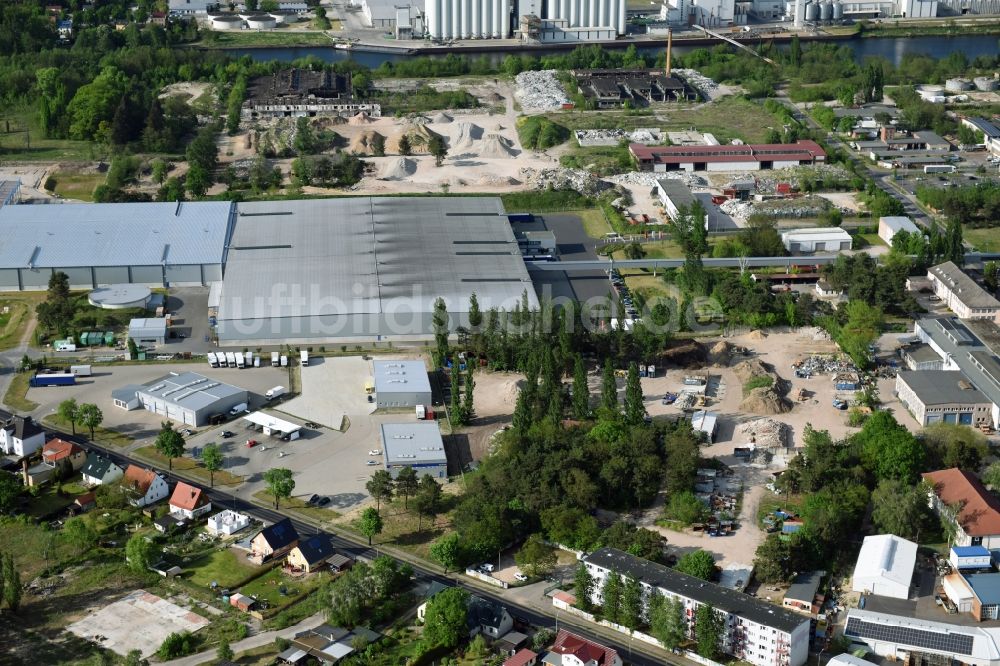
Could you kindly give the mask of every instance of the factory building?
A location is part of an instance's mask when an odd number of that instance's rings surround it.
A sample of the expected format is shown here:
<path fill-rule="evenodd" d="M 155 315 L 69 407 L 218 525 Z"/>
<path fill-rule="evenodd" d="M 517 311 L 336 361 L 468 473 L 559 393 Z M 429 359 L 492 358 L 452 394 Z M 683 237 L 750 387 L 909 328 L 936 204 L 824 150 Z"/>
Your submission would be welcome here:
<path fill-rule="evenodd" d="M 774 169 L 825 162 L 826 152 L 816 143 L 807 139 L 791 144 L 765 144 L 681 146 L 646 146 L 635 143 L 629 144 L 629 150 L 641 171 L 658 172 L 681 170 L 690 172 L 705 171 L 740 171 Z"/>
<path fill-rule="evenodd" d="M 818 252 L 838 252 L 844 250 L 850 250 L 852 246 L 852 238 L 846 230 L 836 227 L 826 228 L 805 228 L 786 231 L 781 233 L 783 245 L 791 254 L 808 254 Z"/>
<path fill-rule="evenodd" d="M 116 406 L 126 409 L 142 408 L 183 424 L 196 427 L 205 424 L 212 415 L 225 413 L 237 406 L 247 404 L 248 392 L 243 389 L 210 379 L 197 373 L 186 372 L 179 374 L 173 373 L 139 386 L 126 387 L 112 394 Z"/>
<path fill-rule="evenodd" d="M 993 406 L 989 399 L 960 372 L 944 370 L 900 371 L 896 378 L 895 393 L 904 406 L 922 426 L 940 422 L 971 426 L 992 425 L 991 411 Z"/>
<path fill-rule="evenodd" d="M 248 121 L 264 118 L 332 116 L 349 117 L 363 112 L 372 117 L 381 117 L 381 106 L 375 102 L 354 100 L 350 73 L 337 73 L 326 70 L 318 72 L 302 69 L 292 68 L 254 79 L 250 85 L 247 97 L 241 108 L 241 120 Z"/>
<path fill-rule="evenodd" d="M 425 0 L 424 11 L 428 35 L 435 40 L 499 38 L 510 38 L 516 27 L 520 32 L 522 24 L 553 33 L 547 36 L 535 36 L 540 41 L 591 41 L 626 34 L 626 0 L 503 0 Z M 555 32 L 565 33 L 556 37 Z"/>
<path fill-rule="evenodd" d="M 985 319 L 1000 323 L 1000 302 L 954 263 L 949 261 L 929 268 L 927 277 L 935 293 L 947 307 L 961 319 Z"/>
<path fill-rule="evenodd" d="M 10 205 L 0 209 L 0 291 L 45 290 L 53 272 L 65 272 L 73 289 L 94 289 L 100 286 L 135 283 L 153 287 L 202 286 L 222 279 L 228 235 L 235 216 L 232 202 L 145 202 L 141 203 L 35 205 Z"/>
<path fill-rule="evenodd" d="M 526 297 L 528 308 L 538 307 L 538 300 L 505 212 L 499 198 L 389 197 L 342 198 L 241 203 L 230 245 L 217 315 L 217 332 L 222 345 L 306 343 L 432 340 L 434 303 L 439 297 L 446 302 L 451 329 L 468 325 L 469 297 L 475 292 L 483 312 L 495 307 L 510 312 Z"/>
<path fill-rule="evenodd" d="M 374 385 L 377 407 L 382 408 L 427 406 L 431 405 L 431 389 L 426 368 L 422 360 L 373 360 Z"/>
<path fill-rule="evenodd" d="M 413 422 L 402 424 L 385 423 L 380 426 L 385 468 L 389 471 L 393 478 L 397 477 L 400 470 L 405 467 L 412 467 L 419 476 L 427 475 L 437 478 L 447 478 L 447 458 L 439 428 L 436 422 Z"/>

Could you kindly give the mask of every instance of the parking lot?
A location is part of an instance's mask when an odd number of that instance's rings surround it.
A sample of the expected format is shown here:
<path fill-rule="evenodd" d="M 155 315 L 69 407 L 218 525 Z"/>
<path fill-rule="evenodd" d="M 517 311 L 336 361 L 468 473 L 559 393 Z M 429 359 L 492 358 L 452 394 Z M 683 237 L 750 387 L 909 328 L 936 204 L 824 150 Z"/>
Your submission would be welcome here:
<path fill-rule="evenodd" d="M 368 402 L 364 388 L 365 382 L 372 377 L 371 363 L 359 356 L 335 358 L 313 357 L 308 366 L 301 368 L 302 394 L 283 404 L 282 410 L 297 417 L 319 423 L 330 428 L 339 429 L 346 416 L 351 424 L 375 411 L 375 402 Z"/>
<path fill-rule="evenodd" d="M 102 411 L 104 416 L 103 427 L 124 433 L 145 444 L 156 435 L 163 417 L 141 409 L 128 411 L 115 407 L 111 399 L 112 391 L 129 384 L 143 384 L 171 373 L 196 372 L 212 379 L 246 389 L 251 393 L 250 408 L 255 409 L 266 402 L 263 395 L 270 388 L 277 385 L 288 386 L 288 370 L 269 366 L 251 369 L 211 368 L 207 362 L 161 364 L 151 363 L 128 365 L 93 365 L 93 377 L 79 377 L 75 386 L 29 388 L 26 397 L 40 405 L 31 415 L 39 420 L 56 412 L 60 402 L 71 398 L 80 403 L 95 403 Z"/>

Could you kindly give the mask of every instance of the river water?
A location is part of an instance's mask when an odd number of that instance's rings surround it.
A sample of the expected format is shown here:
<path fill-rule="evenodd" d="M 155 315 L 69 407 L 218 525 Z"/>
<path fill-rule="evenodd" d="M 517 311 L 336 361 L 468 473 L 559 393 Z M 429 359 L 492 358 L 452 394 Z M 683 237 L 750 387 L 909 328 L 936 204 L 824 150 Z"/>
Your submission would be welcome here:
<path fill-rule="evenodd" d="M 995 55 L 1000 47 L 1000 39 L 994 35 L 974 35 L 959 37 L 933 36 L 904 38 L 898 37 L 851 39 L 835 42 L 849 45 L 858 61 L 870 56 L 881 56 L 897 65 L 905 54 L 926 54 L 936 58 L 943 58 L 955 51 L 962 51 L 970 60 L 981 55 Z M 260 61 L 278 60 L 287 62 L 312 55 L 329 62 L 351 60 L 375 69 L 384 61 L 396 62 L 413 57 L 403 54 L 364 52 L 360 50 L 345 51 L 327 47 L 298 47 L 294 48 L 250 48 L 228 50 L 234 56 L 250 55 L 254 59 Z M 522 52 L 538 56 L 557 52 L 544 49 L 531 49 Z M 662 51 L 662 46 L 639 48 L 640 52 L 655 53 Z M 495 61 L 503 59 L 508 53 L 487 54 Z M 675 46 L 676 52 L 683 53 L 694 47 Z M 478 57 L 477 53 L 470 57 Z"/>

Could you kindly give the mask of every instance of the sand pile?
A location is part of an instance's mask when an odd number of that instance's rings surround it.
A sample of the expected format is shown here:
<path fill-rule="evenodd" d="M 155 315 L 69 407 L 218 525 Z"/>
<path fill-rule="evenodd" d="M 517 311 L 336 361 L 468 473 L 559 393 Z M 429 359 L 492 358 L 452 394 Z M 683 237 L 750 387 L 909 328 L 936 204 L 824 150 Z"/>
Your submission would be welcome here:
<path fill-rule="evenodd" d="M 478 184 L 486 186 L 506 186 L 521 185 L 520 181 L 513 177 L 490 174 L 485 174 L 479 179 Z"/>
<path fill-rule="evenodd" d="M 792 407 L 791 403 L 782 396 L 778 394 L 774 387 L 759 387 L 751 390 L 749 394 L 743 400 L 740 404 L 740 411 L 759 414 L 779 414 L 789 412 Z"/>
<path fill-rule="evenodd" d="M 439 112 L 431 117 L 431 122 L 443 124 L 452 122 L 453 118 L 445 112 Z"/>
<path fill-rule="evenodd" d="M 762 340 L 766 338 L 767 334 L 760 330 L 755 330 L 747 335 L 748 338 L 754 340 Z"/>
<path fill-rule="evenodd" d="M 374 121 L 370 118 L 366 112 L 360 112 L 353 116 L 348 120 L 348 124 L 355 126 L 362 126 Z"/>
<path fill-rule="evenodd" d="M 349 123 L 348 119 L 338 116 L 330 116 L 328 117 L 321 117 L 312 119 L 311 123 L 314 128 L 319 129 L 328 129 L 328 128 Z"/>
<path fill-rule="evenodd" d="M 734 367 L 734 372 L 743 384 L 753 378 L 765 375 L 770 375 L 777 380 L 777 375 L 765 364 L 759 360 L 755 359 L 746 360 L 739 363 Z"/>
<path fill-rule="evenodd" d="M 714 365 L 722 366 L 726 366 L 729 364 L 731 351 L 729 343 L 723 341 L 719 341 L 709 349 L 708 354 L 709 362 Z"/>
<path fill-rule="evenodd" d="M 406 135 L 409 138 L 412 154 L 425 154 L 429 153 L 428 144 L 431 138 L 439 135 L 422 124 L 407 124 L 400 131 L 389 138 L 386 143 L 386 154 L 399 154 L 399 142 L 402 136 Z"/>
<path fill-rule="evenodd" d="M 457 153 L 472 150 L 477 142 L 483 137 L 483 128 L 469 122 L 459 122 L 456 126 L 456 131 L 450 147 L 451 151 Z"/>
<path fill-rule="evenodd" d="M 484 137 L 481 143 L 479 151 L 479 156 L 483 158 L 508 158 L 515 157 L 519 152 L 513 149 L 510 140 L 497 133 L 488 133 Z"/>
<path fill-rule="evenodd" d="M 377 132 L 370 130 L 360 132 L 360 133 L 354 137 L 349 146 L 349 151 L 355 154 L 368 155 L 375 155 L 375 141 L 380 138 L 384 141 L 384 137 Z"/>
<path fill-rule="evenodd" d="M 404 157 L 400 157 L 387 163 L 384 167 L 381 174 L 380 179 L 385 180 L 405 180 L 417 172 L 417 165 L 415 161 Z"/>

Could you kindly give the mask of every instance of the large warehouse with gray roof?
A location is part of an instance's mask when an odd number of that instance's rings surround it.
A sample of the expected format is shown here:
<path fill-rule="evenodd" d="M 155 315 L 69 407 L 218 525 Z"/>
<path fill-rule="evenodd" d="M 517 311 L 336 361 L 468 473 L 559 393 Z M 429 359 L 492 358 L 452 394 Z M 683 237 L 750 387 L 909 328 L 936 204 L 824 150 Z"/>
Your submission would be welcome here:
<path fill-rule="evenodd" d="M 385 197 L 342 198 L 240 203 L 228 252 L 218 316 L 218 333 L 221 344 L 272 344 L 292 340 L 301 342 L 354 341 L 400 341 L 430 338 L 435 300 L 440 297 L 446 301 L 452 329 L 466 322 L 470 295 L 475 292 L 483 312 L 492 307 L 512 310 L 526 291 L 531 308 L 539 303 L 499 198 Z"/>
<path fill-rule="evenodd" d="M 226 242 L 234 215 L 232 202 L 144 202 L 109 204 L 13 205 L 0 207 L 0 291 L 34 290 L 45 289 L 52 274 L 58 270 L 67 274 L 72 288 L 89 289 L 112 284 L 135 283 L 158 287 L 204 285 L 222 279 Z"/>

